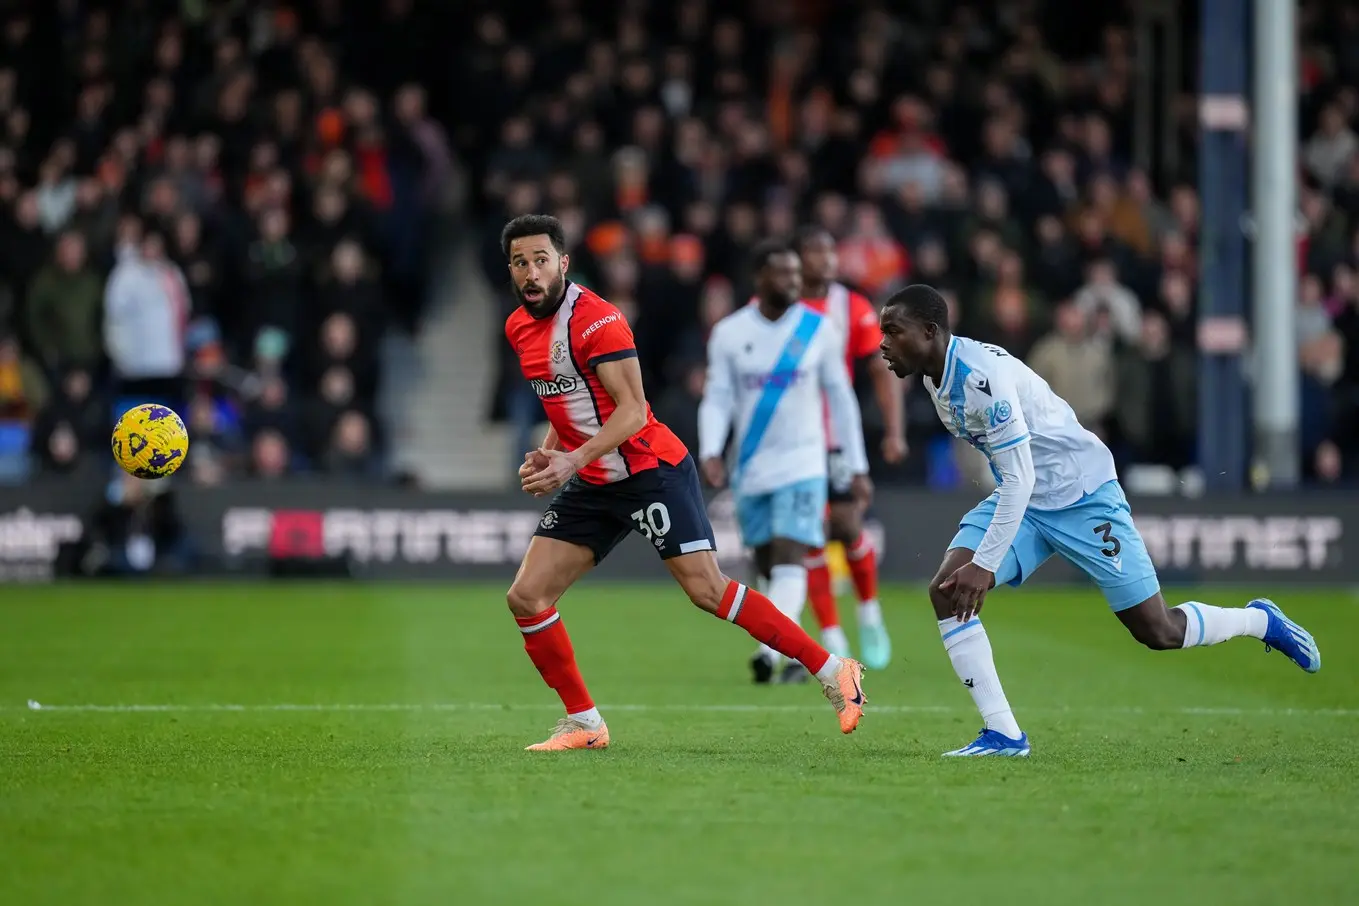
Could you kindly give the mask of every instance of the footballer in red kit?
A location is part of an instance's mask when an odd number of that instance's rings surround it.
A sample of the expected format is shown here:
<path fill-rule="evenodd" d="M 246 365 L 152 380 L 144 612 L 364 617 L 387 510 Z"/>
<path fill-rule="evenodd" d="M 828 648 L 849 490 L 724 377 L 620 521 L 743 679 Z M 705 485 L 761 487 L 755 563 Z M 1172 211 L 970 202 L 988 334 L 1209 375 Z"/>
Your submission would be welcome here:
<path fill-rule="evenodd" d="M 838 260 L 834 239 L 823 228 L 807 227 L 799 233 L 797 247 L 804 266 L 804 304 L 823 313 L 840 328 L 839 335 L 844 338 L 846 364 L 852 376 L 866 367 L 884 420 L 883 459 L 891 465 L 902 461 L 907 454 L 902 383 L 894 380 L 880 354 L 881 333 L 877 310 L 871 301 L 837 282 Z M 878 601 L 876 552 L 863 530 L 863 518 L 872 496 L 872 485 L 865 480 L 854 484 L 835 467 L 837 442 L 828 429 L 831 462 L 828 495 L 828 538 L 842 543 L 858 600 L 857 617 L 860 639 L 860 658 L 871 669 L 883 669 L 890 663 L 891 645 Z M 822 643 L 835 653 L 848 653 L 848 642 L 842 628 L 825 553 L 819 549 L 808 554 L 808 597 L 822 630 Z"/>
<path fill-rule="evenodd" d="M 523 490 L 537 497 L 552 496 L 506 597 L 529 656 L 548 686 L 558 694 L 566 712 L 548 739 L 528 748 L 537 751 L 603 748 L 610 744 L 609 732 L 585 685 L 557 605 L 563 594 L 634 531 L 652 545 L 691 601 L 699 608 L 735 625 L 817 676 L 845 734 L 855 730 L 863 712 L 862 667 L 857 661 L 827 652 L 760 593 L 726 577 L 718 567 L 713 534 L 694 461 L 681 441 L 654 417 L 646 400 L 632 332 L 621 312 L 598 295 L 568 280 L 569 258 L 560 221 L 547 215 L 525 215 L 508 222 L 500 237 L 519 307 L 506 321 L 506 335 L 529 382 L 542 401 L 551 427 L 542 446 L 526 453 L 519 473 Z"/>

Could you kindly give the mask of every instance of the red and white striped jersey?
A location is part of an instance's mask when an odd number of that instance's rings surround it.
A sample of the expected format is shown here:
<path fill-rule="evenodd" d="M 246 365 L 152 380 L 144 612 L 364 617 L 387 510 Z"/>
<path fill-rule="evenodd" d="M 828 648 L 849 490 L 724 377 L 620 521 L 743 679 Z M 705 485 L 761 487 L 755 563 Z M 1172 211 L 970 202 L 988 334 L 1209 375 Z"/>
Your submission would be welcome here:
<path fill-rule="evenodd" d="M 871 355 L 877 355 L 882 338 L 877 310 L 866 297 L 850 290 L 841 283 L 831 282 L 825 297 L 803 299 L 803 304 L 825 315 L 837 329 L 837 335 L 843 344 L 842 355 L 852 381 L 858 360 Z M 825 417 L 828 445 L 833 449 L 839 448 L 841 441 L 836 437 L 832 420 L 828 411 Z"/>
<path fill-rule="evenodd" d="M 637 356 L 633 334 L 622 313 L 616 307 L 584 287 L 568 282 L 563 301 L 554 313 L 537 320 L 521 306 L 506 320 L 505 333 L 520 363 L 522 372 L 538 395 L 564 449 L 575 450 L 597 434 L 616 406 L 594 371 L 599 364 Z M 646 425 L 619 447 L 581 469 L 578 477 L 592 484 L 608 484 L 658 466 L 659 461 L 678 466 L 688 454 L 686 447 L 667 427 L 655 419 L 648 404 Z"/>
<path fill-rule="evenodd" d="M 825 297 L 817 299 L 809 298 L 802 300 L 807 306 L 827 316 L 836 327 L 845 345 L 844 354 L 847 369 L 852 377 L 858 359 L 878 354 L 882 338 L 877 310 L 867 298 L 838 283 L 830 283 Z"/>

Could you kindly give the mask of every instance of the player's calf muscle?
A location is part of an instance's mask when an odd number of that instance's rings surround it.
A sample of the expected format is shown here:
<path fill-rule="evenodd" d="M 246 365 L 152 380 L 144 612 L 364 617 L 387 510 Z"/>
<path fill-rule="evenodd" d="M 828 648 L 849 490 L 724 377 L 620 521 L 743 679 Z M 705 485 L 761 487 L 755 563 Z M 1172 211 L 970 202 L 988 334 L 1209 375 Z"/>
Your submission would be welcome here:
<path fill-rule="evenodd" d="M 1117 615 L 1134 639 L 1151 650 L 1175 650 L 1183 647 L 1185 636 L 1184 614 L 1167 608 L 1161 594 L 1157 595 L 1132 608 L 1118 612 Z"/>

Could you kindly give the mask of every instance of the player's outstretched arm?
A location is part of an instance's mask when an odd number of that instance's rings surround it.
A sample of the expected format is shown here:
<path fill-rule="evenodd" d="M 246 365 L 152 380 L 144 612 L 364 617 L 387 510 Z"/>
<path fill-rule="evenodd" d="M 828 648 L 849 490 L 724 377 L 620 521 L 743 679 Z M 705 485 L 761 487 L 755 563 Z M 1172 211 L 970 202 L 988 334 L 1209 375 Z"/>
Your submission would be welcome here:
<path fill-rule="evenodd" d="M 868 465 L 864 441 L 860 408 L 846 367 L 840 356 L 834 352 L 828 351 L 822 358 L 819 371 L 822 390 L 825 395 L 835 436 L 839 442 L 843 468 L 851 475 L 867 475 Z"/>
<path fill-rule="evenodd" d="M 707 357 L 708 361 L 704 392 L 698 412 L 699 455 L 706 479 L 714 486 L 721 486 L 725 481 L 722 458 L 730 432 L 736 405 L 735 381 L 729 357 L 725 355 L 718 337 L 719 331 L 715 330 L 708 344 Z"/>
<path fill-rule="evenodd" d="M 867 358 L 869 374 L 873 385 L 875 396 L 884 420 L 884 458 L 890 463 L 895 464 L 905 458 L 908 452 L 906 441 L 905 399 L 906 383 L 895 378 L 888 368 L 885 360 L 876 353 Z"/>

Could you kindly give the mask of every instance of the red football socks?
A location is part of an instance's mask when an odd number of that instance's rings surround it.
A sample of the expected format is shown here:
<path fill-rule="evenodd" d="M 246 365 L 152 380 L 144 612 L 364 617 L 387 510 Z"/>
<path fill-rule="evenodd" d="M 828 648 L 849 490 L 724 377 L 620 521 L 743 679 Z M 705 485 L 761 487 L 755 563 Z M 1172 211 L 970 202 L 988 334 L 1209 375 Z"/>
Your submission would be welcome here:
<path fill-rule="evenodd" d="M 823 630 L 839 627 L 840 623 L 837 600 L 832 587 L 832 579 L 823 549 L 816 549 L 808 554 L 805 560 L 808 579 L 808 598 L 818 623 Z"/>
<path fill-rule="evenodd" d="M 524 639 L 526 651 L 548 686 L 558 694 L 568 714 L 576 714 L 591 710 L 594 705 L 576 663 L 572 643 L 555 606 L 531 617 L 515 617 Z"/>
<path fill-rule="evenodd" d="M 816 674 L 825 666 L 830 654 L 812 639 L 801 627 L 779 611 L 770 599 L 756 591 L 734 581 L 729 581 L 717 614 L 721 618 L 733 623 L 744 629 L 757 641 L 787 657 L 803 664 L 809 672 Z"/>
<path fill-rule="evenodd" d="M 859 601 L 864 602 L 875 601 L 878 596 L 878 572 L 875 549 L 865 534 L 861 533 L 855 542 L 847 548 L 846 553 L 849 568 Z"/>

